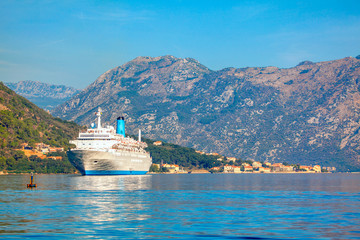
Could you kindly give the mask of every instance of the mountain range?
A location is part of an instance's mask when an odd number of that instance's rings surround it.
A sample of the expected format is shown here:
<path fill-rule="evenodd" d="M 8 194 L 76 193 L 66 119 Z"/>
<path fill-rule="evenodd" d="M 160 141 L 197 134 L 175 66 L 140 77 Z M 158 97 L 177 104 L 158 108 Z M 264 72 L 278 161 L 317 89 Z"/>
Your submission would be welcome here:
<path fill-rule="evenodd" d="M 342 171 L 354 171 L 360 169 L 360 133 L 360 58 L 347 57 L 342 59 L 316 63 L 305 61 L 292 68 L 262 67 L 230 68 L 214 71 L 191 58 L 183 59 L 170 56 L 161 57 L 139 57 L 121 66 L 111 69 L 103 74 L 84 90 L 53 110 L 53 115 L 82 124 L 89 124 L 94 121 L 94 113 L 100 106 L 104 111 L 103 120 L 111 125 L 119 115 L 125 116 L 130 133 L 136 133 L 138 127 L 142 129 L 147 138 L 159 139 L 208 152 L 215 152 L 228 156 L 261 161 L 296 163 L 338 167 Z"/>
<path fill-rule="evenodd" d="M 26 98 L 40 107 L 47 110 L 50 110 L 59 105 L 65 102 L 75 95 L 80 92 L 80 90 L 70 87 L 62 85 L 55 85 L 34 81 L 27 80 L 25 81 L 20 81 L 15 83 L 13 82 L 5 82 L 5 85 L 14 91 L 18 94 Z"/>

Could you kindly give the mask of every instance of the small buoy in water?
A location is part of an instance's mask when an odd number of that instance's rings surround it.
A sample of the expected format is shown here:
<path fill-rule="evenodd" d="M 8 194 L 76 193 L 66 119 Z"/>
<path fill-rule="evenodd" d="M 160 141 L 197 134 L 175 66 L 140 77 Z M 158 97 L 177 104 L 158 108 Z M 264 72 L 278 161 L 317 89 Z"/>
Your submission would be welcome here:
<path fill-rule="evenodd" d="M 34 183 L 34 180 L 33 173 L 31 173 L 30 180 L 30 184 L 27 184 L 27 188 L 30 188 L 37 187 L 37 184 Z"/>

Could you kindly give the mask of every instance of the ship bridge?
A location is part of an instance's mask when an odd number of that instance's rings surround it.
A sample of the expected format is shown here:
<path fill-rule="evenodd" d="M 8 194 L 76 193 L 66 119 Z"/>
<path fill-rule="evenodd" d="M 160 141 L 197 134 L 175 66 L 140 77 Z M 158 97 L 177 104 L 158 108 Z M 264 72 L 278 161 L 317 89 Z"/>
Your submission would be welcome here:
<path fill-rule="evenodd" d="M 79 133 L 78 141 L 79 140 L 100 140 L 98 139 L 106 140 L 110 140 L 115 139 L 115 130 L 113 127 L 109 126 L 107 128 L 89 129 L 84 133 Z"/>

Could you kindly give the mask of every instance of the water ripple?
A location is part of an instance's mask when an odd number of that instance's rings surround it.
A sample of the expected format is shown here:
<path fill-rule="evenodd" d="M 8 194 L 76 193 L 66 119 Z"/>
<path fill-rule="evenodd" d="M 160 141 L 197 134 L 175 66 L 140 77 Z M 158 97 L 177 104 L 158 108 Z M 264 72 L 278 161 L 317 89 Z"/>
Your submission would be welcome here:
<path fill-rule="evenodd" d="M 359 175 L 329 174 L 313 175 L 309 174 L 289 175 L 222 174 L 190 175 L 105 176 L 43 175 L 36 176 L 39 187 L 32 190 L 26 189 L 27 176 L 0 176 L 0 238 L 34 238 L 57 239 L 61 238 L 116 239 L 162 239 L 166 238 L 181 239 L 360 239 L 360 200 Z"/>

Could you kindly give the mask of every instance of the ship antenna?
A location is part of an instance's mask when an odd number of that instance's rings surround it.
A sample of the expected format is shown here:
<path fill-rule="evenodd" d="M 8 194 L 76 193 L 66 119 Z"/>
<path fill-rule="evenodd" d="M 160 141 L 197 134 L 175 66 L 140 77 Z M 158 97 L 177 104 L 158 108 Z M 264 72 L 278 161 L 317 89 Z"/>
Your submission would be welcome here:
<path fill-rule="evenodd" d="M 102 110 L 99 106 L 98 111 L 96 114 L 96 115 L 98 118 L 98 129 L 102 128 L 101 127 L 101 118 Z"/>

